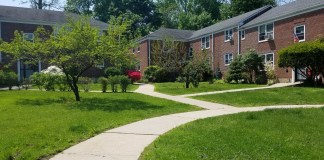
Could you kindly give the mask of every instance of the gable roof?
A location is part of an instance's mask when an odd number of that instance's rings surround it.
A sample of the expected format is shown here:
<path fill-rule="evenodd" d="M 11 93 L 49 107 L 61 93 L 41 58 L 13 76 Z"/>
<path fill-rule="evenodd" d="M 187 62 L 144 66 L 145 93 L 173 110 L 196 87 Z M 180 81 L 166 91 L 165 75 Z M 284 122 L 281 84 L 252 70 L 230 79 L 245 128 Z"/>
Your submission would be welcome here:
<path fill-rule="evenodd" d="M 186 41 L 191 37 L 194 32 L 195 31 L 189 30 L 183 30 L 175 29 L 161 28 L 146 36 L 139 39 L 138 41 L 140 42 L 147 39 L 156 40 L 160 40 L 164 38 L 171 38 L 176 41 Z"/>
<path fill-rule="evenodd" d="M 296 0 L 296 1 L 280 6 L 272 8 L 264 14 L 261 15 L 251 21 L 245 25 L 244 24 L 244 28 L 252 27 L 264 23 L 276 21 L 287 18 L 291 17 L 308 12 L 313 11 L 324 8 L 324 0 Z"/>
<path fill-rule="evenodd" d="M 50 25 L 66 23 L 67 22 L 67 18 L 70 17 L 74 18 L 79 16 L 79 15 L 72 13 L 68 13 L 59 11 L 43 10 L 29 8 L 25 8 L 6 6 L 1 6 L 0 4 L 0 21 L 11 22 L 22 23 L 39 24 Z M 91 19 L 91 25 L 102 28 L 102 29 L 107 28 L 108 24 L 97 20 Z"/>
<path fill-rule="evenodd" d="M 259 15 L 262 14 L 272 8 L 270 7 L 272 6 L 268 5 L 263 7 L 262 7 L 249 12 L 243 14 L 226 20 L 219 22 L 213 25 L 202 29 L 195 32 L 194 33 L 190 38 L 190 39 L 194 39 L 204 35 L 210 34 L 215 32 L 219 32 L 225 30 L 225 29 L 229 29 L 232 27 L 237 27 L 238 25 L 242 25 L 247 22 Z"/>

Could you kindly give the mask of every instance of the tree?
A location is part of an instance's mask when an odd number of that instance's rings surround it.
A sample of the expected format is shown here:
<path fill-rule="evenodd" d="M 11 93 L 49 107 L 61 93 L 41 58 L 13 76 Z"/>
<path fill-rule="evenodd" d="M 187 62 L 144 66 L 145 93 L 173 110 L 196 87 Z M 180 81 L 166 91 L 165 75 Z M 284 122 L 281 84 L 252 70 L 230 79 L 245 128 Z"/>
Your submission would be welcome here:
<path fill-rule="evenodd" d="M 67 0 L 66 3 L 66 4 L 64 8 L 65 11 L 74 13 L 78 14 L 91 15 L 93 14 L 93 12 L 91 8 L 93 5 L 94 0 Z"/>
<path fill-rule="evenodd" d="M 247 77 L 248 83 L 256 83 L 256 76 L 260 74 L 260 70 L 264 70 L 264 66 L 263 62 L 264 60 L 258 55 L 254 49 L 249 49 L 249 50 L 244 53 L 243 52 L 242 61 L 243 65 L 242 67 L 243 71 L 247 74 Z"/>
<path fill-rule="evenodd" d="M 106 34 L 100 34 L 99 29 L 91 26 L 89 18 L 81 18 L 77 20 L 69 19 L 69 23 L 62 25 L 57 35 L 51 35 L 43 28 L 38 28 L 35 34 L 34 42 L 24 41 L 22 33 L 16 32 L 14 40 L 12 42 L 8 43 L 3 42 L 0 47 L 0 50 L 15 56 L 15 59 L 27 58 L 35 62 L 39 60 L 46 61 L 61 68 L 71 89 L 74 93 L 76 101 L 80 101 L 79 90 L 77 85 L 79 78 L 85 71 L 106 59 L 113 64 L 117 64 L 124 60 L 126 64 L 130 59 L 129 48 L 133 48 L 132 44 L 123 35 L 126 31 L 129 21 L 123 21 L 122 18 L 112 18 Z"/>
<path fill-rule="evenodd" d="M 199 82 L 203 80 L 205 74 L 206 75 L 207 74 L 212 75 L 212 71 L 208 62 L 208 52 L 203 51 L 198 54 L 194 54 L 196 55 L 190 60 L 188 62 L 184 68 L 179 80 L 185 82 L 185 87 L 188 88 L 189 88 L 190 82 L 196 89 L 199 85 Z"/>
<path fill-rule="evenodd" d="M 308 72 L 307 73 L 301 72 L 299 73 L 303 73 L 303 76 L 312 81 L 313 84 L 316 84 L 317 80 L 319 83 L 319 77 L 323 77 L 324 73 L 324 38 L 313 41 L 310 41 L 301 43 L 297 43 L 293 45 L 287 47 L 283 49 L 278 52 L 279 56 L 278 63 L 279 67 L 287 68 L 290 67 L 294 69 L 296 71 L 305 68 L 307 68 Z"/>
<path fill-rule="evenodd" d="M 167 75 L 163 76 L 156 76 L 164 79 L 155 79 L 160 82 L 163 81 L 174 81 L 179 75 L 181 73 L 186 61 L 187 57 L 187 50 L 184 43 L 182 42 L 178 42 L 171 39 L 172 38 L 165 37 L 163 40 L 159 41 L 153 41 L 152 44 L 152 50 L 151 54 L 152 60 L 150 64 L 155 65 L 160 67 L 159 74 L 163 73 Z"/>
<path fill-rule="evenodd" d="M 225 76 L 226 81 L 230 83 L 230 82 L 235 81 L 237 83 L 244 78 L 243 73 L 243 69 L 242 56 L 237 56 L 231 63 L 229 67 L 228 74 L 227 72 L 226 78 Z"/>
<path fill-rule="evenodd" d="M 264 6 L 269 5 L 275 6 L 277 5 L 276 0 L 230 0 L 230 2 L 228 3 L 224 3 L 225 7 L 224 5 L 225 10 L 226 8 L 230 10 L 224 13 L 227 14 L 222 16 L 222 17 L 226 19 L 230 18 L 231 17 L 237 16 L 242 14 L 256 9 Z M 223 10 L 224 12 L 224 9 Z"/>
<path fill-rule="evenodd" d="M 21 0 L 22 3 L 30 3 L 32 8 L 41 9 L 50 9 L 57 6 L 59 4 L 59 0 Z"/>

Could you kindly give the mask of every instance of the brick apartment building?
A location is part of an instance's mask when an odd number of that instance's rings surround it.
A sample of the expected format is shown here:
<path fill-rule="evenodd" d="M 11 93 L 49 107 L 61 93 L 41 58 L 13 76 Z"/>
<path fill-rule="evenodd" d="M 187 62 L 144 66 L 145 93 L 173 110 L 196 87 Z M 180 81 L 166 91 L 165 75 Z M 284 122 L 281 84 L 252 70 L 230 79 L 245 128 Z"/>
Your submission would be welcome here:
<path fill-rule="evenodd" d="M 134 50 L 134 52 L 140 60 L 140 69 L 142 73 L 146 67 L 151 65 L 152 49 L 152 42 L 158 40 L 169 37 L 176 41 L 184 42 L 188 48 L 188 54 L 191 47 L 196 54 L 205 49 L 210 53 L 211 67 L 215 72 L 216 68 L 220 68 L 222 73 L 226 72 L 229 65 L 235 56 L 242 54 L 249 49 L 256 49 L 257 52 L 264 57 L 264 61 L 273 64 L 277 76 L 280 82 L 293 82 L 304 79 L 291 68 L 279 68 L 276 61 L 278 57 L 278 51 L 283 48 L 293 44 L 295 35 L 298 37 L 300 43 L 316 39 L 319 35 L 324 35 L 324 0 L 298 0 L 287 4 L 276 7 L 266 6 L 215 24 L 197 31 L 170 29 L 162 28 L 138 40 L 139 44 L 139 48 Z"/>
<path fill-rule="evenodd" d="M 38 28 L 36 27 L 42 26 L 48 30 L 53 31 L 53 28 L 57 28 L 58 26 L 67 22 L 67 17 L 77 17 L 76 14 L 60 12 L 60 11 L 39 10 L 35 9 L 14 7 L 4 6 L 0 6 L 0 38 L 4 41 L 10 42 L 14 38 L 14 34 L 15 30 L 23 32 L 25 40 L 33 40 L 34 35 L 33 32 Z M 28 77 L 35 72 L 39 72 L 43 69 L 47 67 L 45 63 L 41 62 L 35 65 L 25 64 L 23 59 L 18 60 L 11 65 L 11 69 L 18 74 L 18 79 L 21 80 Z M 8 64 L 11 60 L 9 56 L 4 53 L 0 53 L 0 70 L 3 64 Z M 107 24 L 100 21 L 95 20 L 91 20 L 92 25 L 106 31 Z M 94 68 L 92 68 L 84 74 L 91 76 L 96 76 L 102 74 L 102 70 Z"/>

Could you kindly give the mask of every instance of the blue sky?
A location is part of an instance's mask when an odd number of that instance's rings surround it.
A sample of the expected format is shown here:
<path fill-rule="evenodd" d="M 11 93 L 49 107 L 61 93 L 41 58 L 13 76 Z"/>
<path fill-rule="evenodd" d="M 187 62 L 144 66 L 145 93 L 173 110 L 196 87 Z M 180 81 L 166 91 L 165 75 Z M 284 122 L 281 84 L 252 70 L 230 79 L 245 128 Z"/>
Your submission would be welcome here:
<path fill-rule="evenodd" d="M 9 6 L 23 7 L 30 8 L 30 4 L 29 3 L 23 4 L 22 5 L 21 0 L 0 0 L 0 5 Z M 62 3 L 62 2 L 66 0 L 58 0 Z"/>

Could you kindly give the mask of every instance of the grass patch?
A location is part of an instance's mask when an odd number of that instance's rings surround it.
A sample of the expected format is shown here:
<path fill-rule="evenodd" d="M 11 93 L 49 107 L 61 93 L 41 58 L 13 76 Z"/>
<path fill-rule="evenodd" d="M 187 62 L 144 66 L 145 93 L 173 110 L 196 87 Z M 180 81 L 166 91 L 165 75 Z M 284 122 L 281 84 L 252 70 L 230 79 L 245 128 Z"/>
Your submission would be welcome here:
<path fill-rule="evenodd" d="M 199 108 L 170 101 L 134 93 L 119 93 L 115 94 L 109 93 L 81 93 L 81 102 L 75 102 L 73 93 L 69 92 L 52 92 L 30 91 L 0 91 L 0 155 L 0 159 L 39 159 L 63 150 L 79 142 L 89 138 L 108 129 L 114 128 L 126 124 L 148 118 L 169 114 L 189 111 L 200 110 Z"/>
<path fill-rule="evenodd" d="M 179 127 L 163 135 L 146 148 L 141 157 L 142 160 L 153 159 L 180 159 L 193 160 L 204 159 L 208 160 L 223 159 L 291 159 L 324 159 L 324 108 L 319 109 L 290 109 L 268 110 L 261 112 L 246 113 L 210 118 L 196 121 Z"/>
<path fill-rule="evenodd" d="M 191 86 L 190 88 L 185 88 L 185 83 L 173 82 L 175 83 L 169 82 L 171 83 L 156 83 L 154 84 L 155 88 L 155 91 L 162 93 L 173 95 L 180 95 L 198 93 L 205 92 L 218 91 L 235 89 L 248 88 L 258 87 L 262 87 L 265 85 L 247 84 L 232 84 L 217 82 L 213 84 L 209 84 L 208 82 L 202 82 L 200 83 L 198 88 L 195 88 Z"/>
<path fill-rule="evenodd" d="M 251 91 L 246 91 L 238 92 L 207 95 L 191 97 L 193 98 L 201 100 L 213 102 L 230 105 L 238 107 L 252 107 L 257 106 L 280 105 L 287 105 L 292 104 L 296 105 L 309 104 L 324 104 L 324 88 L 317 88 L 295 87 L 284 87 L 286 88 L 267 89 Z"/>

